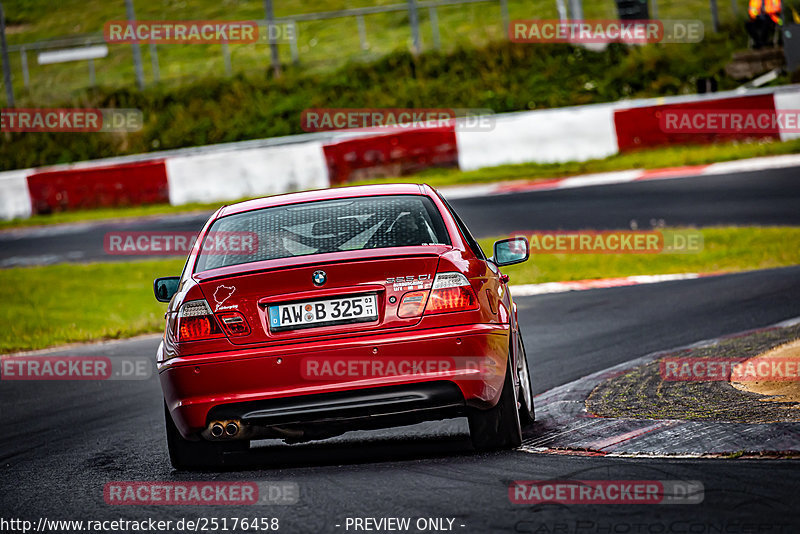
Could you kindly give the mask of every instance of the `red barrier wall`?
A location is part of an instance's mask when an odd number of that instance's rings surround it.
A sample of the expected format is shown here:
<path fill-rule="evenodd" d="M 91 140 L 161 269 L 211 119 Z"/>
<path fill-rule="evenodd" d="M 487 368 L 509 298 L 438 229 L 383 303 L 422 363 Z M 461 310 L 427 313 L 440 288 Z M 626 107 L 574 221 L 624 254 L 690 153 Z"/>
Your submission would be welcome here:
<path fill-rule="evenodd" d="M 149 161 L 102 167 L 36 172 L 28 177 L 28 185 L 34 214 L 88 208 L 161 203 L 169 203 L 168 185 L 164 160 Z"/>
<path fill-rule="evenodd" d="M 689 110 L 697 111 L 702 110 L 750 110 L 775 111 L 773 96 L 769 94 L 728 98 L 678 104 L 672 104 L 616 110 L 614 114 L 614 120 L 619 149 L 622 152 L 640 148 L 685 144 L 709 144 L 715 142 L 757 138 L 780 139 L 778 128 L 757 134 L 749 133 L 697 133 L 693 132 L 677 133 L 663 131 L 660 122 L 661 115 L 664 111 Z"/>
<path fill-rule="evenodd" d="M 332 185 L 366 178 L 405 175 L 431 167 L 447 167 L 458 166 L 458 156 L 454 126 L 445 126 L 420 129 L 420 128 L 340 141 L 327 144 L 323 147 L 329 172 L 329 178 Z"/>

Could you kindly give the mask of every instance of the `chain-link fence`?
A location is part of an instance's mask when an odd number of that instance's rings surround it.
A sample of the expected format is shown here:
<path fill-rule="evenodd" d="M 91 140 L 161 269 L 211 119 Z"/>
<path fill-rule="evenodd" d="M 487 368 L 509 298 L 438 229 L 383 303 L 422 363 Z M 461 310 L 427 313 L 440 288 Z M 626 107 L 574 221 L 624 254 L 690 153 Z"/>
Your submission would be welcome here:
<path fill-rule="evenodd" d="M 709 33 L 721 24 L 746 16 L 747 0 L 437 0 L 423 1 L 409 0 L 403 3 L 370 6 L 322 12 L 282 14 L 256 21 L 259 25 L 287 25 L 293 27 L 292 38 L 277 45 L 276 56 L 272 58 L 268 40 L 244 44 L 140 44 L 107 43 L 102 31 L 48 40 L 24 42 L 24 33 L 9 32 L 9 65 L 15 94 L 24 102 L 57 102 L 67 94 L 97 85 L 108 87 L 140 87 L 156 84 L 185 84 L 203 78 L 265 73 L 278 62 L 284 69 L 299 66 L 311 73 L 338 67 L 349 61 L 367 61 L 376 59 L 399 48 L 419 51 L 481 45 L 507 37 L 509 21 L 517 19 L 596 19 L 639 18 L 643 15 L 653 19 L 700 19 Z M 79 59 L 63 61 L 58 57 L 74 51 Z M 123 20 L 128 16 L 121 4 L 118 19 Z M 229 20 L 236 20 L 236 12 L 231 12 Z"/>

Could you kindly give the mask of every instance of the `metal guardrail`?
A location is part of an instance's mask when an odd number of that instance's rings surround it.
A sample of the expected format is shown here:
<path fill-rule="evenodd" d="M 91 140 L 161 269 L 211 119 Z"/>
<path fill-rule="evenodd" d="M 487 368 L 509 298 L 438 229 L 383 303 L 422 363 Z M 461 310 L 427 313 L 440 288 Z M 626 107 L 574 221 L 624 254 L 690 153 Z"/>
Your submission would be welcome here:
<path fill-rule="evenodd" d="M 31 51 L 38 50 L 42 50 L 58 48 L 66 48 L 86 45 L 101 44 L 105 44 L 105 40 L 102 33 L 94 33 L 90 34 L 84 34 L 67 38 L 62 38 L 51 40 L 38 41 L 30 43 L 26 43 L 8 46 L 9 52 L 17 52 L 27 50 Z"/>

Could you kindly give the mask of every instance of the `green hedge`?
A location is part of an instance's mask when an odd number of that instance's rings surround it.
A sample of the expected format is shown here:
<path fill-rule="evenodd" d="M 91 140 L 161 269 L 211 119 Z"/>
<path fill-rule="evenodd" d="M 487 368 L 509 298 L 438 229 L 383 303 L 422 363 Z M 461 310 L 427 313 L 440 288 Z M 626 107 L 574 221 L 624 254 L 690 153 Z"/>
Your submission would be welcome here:
<path fill-rule="evenodd" d="M 269 75 L 207 80 L 183 87 L 152 87 L 143 91 L 96 89 L 61 103 L 60 107 L 78 106 L 136 108 L 144 112 L 144 128 L 136 133 L 90 134 L 5 133 L 0 148 L 0 168 L 7 170 L 135 153 L 303 133 L 299 124 L 302 110 L 311 107 L 356 107 L 489 108 L 499 112 L 538 109 L 612 101 L 628 98 L 694 93 L 696 77 L 715 75 L 721 80 L 720 90 L 736 86 L 725 78 L 722 70 L 732 51 L 745 45 L 743 36 L 733 40 L 728 34 L 709 35 L 699 44 L 631 46 L 612 45 L 600 53 L 563 44 L 535 45 L 498 42 L 481 49 L 463 48 L 447 54 L 428 51 L 416 58 L 407 52 L 395 52 L 373 63 L 351 63 L 329 74 L 305 75 L 300 68 L 288 69 L 278 81 Z"/>

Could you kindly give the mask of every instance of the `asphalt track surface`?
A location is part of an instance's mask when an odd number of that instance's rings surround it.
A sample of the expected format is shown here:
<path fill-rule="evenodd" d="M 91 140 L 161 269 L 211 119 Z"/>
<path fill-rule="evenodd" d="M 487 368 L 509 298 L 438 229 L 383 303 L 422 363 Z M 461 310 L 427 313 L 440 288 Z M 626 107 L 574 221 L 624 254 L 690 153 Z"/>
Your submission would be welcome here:
<path fill-rule="evenodd" d="M 355 432 L 321 442 L 289 446 L 277 441 L 261 442 L 249 453 L 229 458 L 231 466 L 222 472 L 180 473 L 172 470 L 167 459 L 160 388 L 156 377 L 138 381 L 0 381 L 0 413 L 4 414 L 0 445 L 0 518 L 84 520 L 279 517 L 282 532 L 344 532 L 347 517 L 392 517 L 453 518 L 455 532 L 616 533 L 800 533 L 800 465 L 797 460 L 609 458 L 535 454 L 513 451 L 477 455 L 471 450 L 464 418 L 370 432 Z M 517 298 L 536 394 L 651 352 L 771 324 L 800 315 L 800 266 L 675 282 Z M 480 200 L 459 200 L 456 206 L 479 236 L 531 228 L 625 228 L 631 218 L 664 218 L 667 224 L 800 224 L 797 181 L 790 171 L 641 183 L 542 193 L 526 193 L 483 199 L 485 214 L 478 213 Z M 104 503 L 103 486 L 110 481 L 293 481 L 300 486 L 300 501 L 292 506 L 112 506 Z M 689 505 L 520 505 L 509 502 L 508 487 L 513 480 L 700 480 L 705 488 L 703 504 Z M 62 349 L 52 354 L 152 357 L 159 340 L 156 335 L 126 341 Z M 78 243 L 97 229 L 70 234 Z M 536 436 L 536 424 L 526 430 L 526 437 Z"/>
<path fill-rule="evenodd" d="M 279 517 L 282 532 L 344 532 L 346 517 L 455 517 L 455 532 L 746 532 L 745 524 L 759 532 L 797 532 L 800 527 L 797 461 L 762 459 L 630 459 L 532 454 L 516 451 L 477 455 L 470 450 L 465 419 L 457 419 L 379 431 L 350 433 L 324 442 L 287 446 L 278 441 L 259 442 L 259 447 L 231 460 L 233 465 L 224 472 L 178 473 L 168 464 L 159 383 L 155 377 L 141 381 L 0 382 L 4 424 L 0 439 L 0 515 L 28 519 L 171 519 L 207 517 Z M 745 329 L 763 326 L 800 315 L 800 266 L 686 281 L 518 298 L 536 393 L 644 354 Z M 517 505 L 508 501 L 509 482 L 534 479 L 629 480 L 700 480 L 706 488 L 702 505 Z M 103 501 L 103 487 L 108 481 L 293 481 L 300 485 L 300 503 L 289 506 L 110 506 Z M 64 350 L 54 354 L 109 356 L 113 358 L 153 355 L 159 339 L 151 336 L 132 340 Z M 526 437 L 536 436 L 536 424 L 526 431 Z"/>
<path fill-rule="evenodd" d="M 451 202 L 477 237 L 492 237 L 525 230 L 628 229 L 634 220 L 639 229 L 647 229 L 662 221 L 668 226 L 757 225 L 800 225 L 800 167 L 763 171 L 662 180 L 653 180 L 613 185 L 457 199 Z M 25 228 L 0 232 L 0 268 L 71 261 L 129 261 L 132 256 L 110 255 L 104 251 L 104 237 L 108 232 L 142 231 L 161 232 L 198 231 L 211 213 L 194 213 L 109 223 L 80 223 L 56 227 Z"/>

